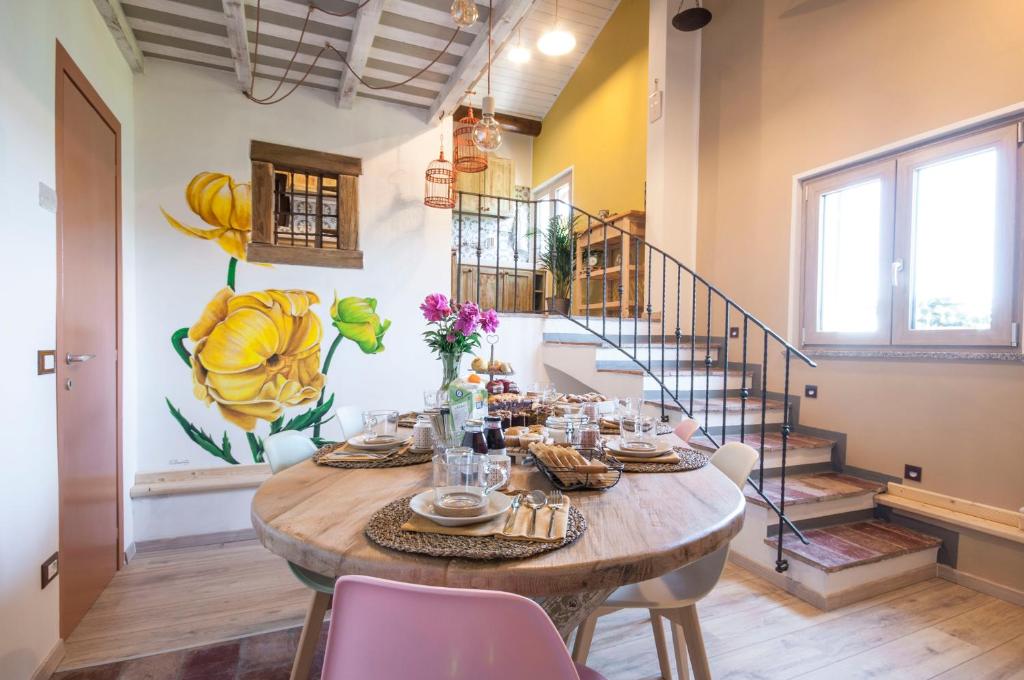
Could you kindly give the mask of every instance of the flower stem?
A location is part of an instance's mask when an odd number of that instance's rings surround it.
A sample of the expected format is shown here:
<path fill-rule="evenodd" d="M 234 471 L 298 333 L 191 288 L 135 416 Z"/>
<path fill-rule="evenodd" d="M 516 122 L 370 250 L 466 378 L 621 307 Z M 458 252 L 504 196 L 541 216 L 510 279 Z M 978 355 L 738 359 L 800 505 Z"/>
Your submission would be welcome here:
<path fill-rule="evenodd" d="M 332 343 L 325 358 L 322 371 L 326 379 L 333 357 L 343 338 L 342 334 L 338 333 Z M 318 420 L 313 429 L 313 437 L 316 438 L 320 436 L 320 430 L 321 422 Z M 316 406 L 321 406 L 324 401 L 324 394 L 322 389 Z"/>
<path fill-rule="evenodd" d="M 263 455 L 263 447 L 262 443 L 253 432 L 247 432 L 246 437 L 255 463 L 262 463 L 264 458 Z"/>
<path fill-rule="evenodd" d="M 173 347 L 177 353 L 189 368 L 192 368 L 190 354 L 184 346 L 183 341 L 188 336 L 189 328 L 181 328 L 174 332 L 171 337 L 171 342 Z"/>
<path fill-rule="evenodd" d="M 236 272 L 238 260 L 234 257 L 231 257 L 229 261 L 227 276 L 227 285 L 233 292 L 236 287 Z"/>

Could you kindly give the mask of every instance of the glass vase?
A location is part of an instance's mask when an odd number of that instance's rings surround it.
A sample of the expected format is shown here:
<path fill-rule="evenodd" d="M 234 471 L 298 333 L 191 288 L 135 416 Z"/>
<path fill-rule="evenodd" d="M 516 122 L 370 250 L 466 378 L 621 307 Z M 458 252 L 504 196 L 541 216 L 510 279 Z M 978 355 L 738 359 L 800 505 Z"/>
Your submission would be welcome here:
<path fill-rule="evenodd" d="M 457 378 L 459 373 L 462 355 L 461 353 L 440 353 L 440 359 L 442 364 L 443 372 L 442 382 L 440 388 L 441 391 L 446 391 L 452 382 Z"/>

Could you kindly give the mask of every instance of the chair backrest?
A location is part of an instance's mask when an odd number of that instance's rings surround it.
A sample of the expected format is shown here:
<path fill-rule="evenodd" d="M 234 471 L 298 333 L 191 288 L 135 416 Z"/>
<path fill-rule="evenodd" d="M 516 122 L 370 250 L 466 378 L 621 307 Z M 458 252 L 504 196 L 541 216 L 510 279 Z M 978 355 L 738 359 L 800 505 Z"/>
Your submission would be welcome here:
<path fill-rule="evenodd" d="M 690 439 L 699 428 L 699 423 L 693 418 L 686 417 L 682 419 L 680 423 L 675 427 L 674 432 L 679 438 L 688 443 Z"/>
<path fill-rule="evenodd" d="M 711 457 L 710 461 L 742 490 L 745 483 L 758 457 L 757 451 L 745 443 L 737 442 L 729 442 L 719 448 Z"/>
<path fill-rule="evenodd" d="M 317 448 L 310 438 L 298 431 L 288 430 L 271 435 L 264 441 L 264 451 L 266 459 L 270 465 L 273 475 L 309 458 L 316 452 Z"/>
<path fill-rule="evenodd" d="M 525 597 L 502 592 L 435 587 L 393 582 L 365 576 L 343 576 L 337 582 L 321 680 L 353 680 L 415 678 L 443 678 L 447 680 L 579 680 L 568 652 L 555 627 L 540 606 Z"/>
<path fill-rule="evenodd" d="M 336 413 L 343 438 L 347 440 L 362 433 L 364 429 L 362 415 L 363 411 L 360 407 L 351 405 L 345 405 L 338 408 Z"/>

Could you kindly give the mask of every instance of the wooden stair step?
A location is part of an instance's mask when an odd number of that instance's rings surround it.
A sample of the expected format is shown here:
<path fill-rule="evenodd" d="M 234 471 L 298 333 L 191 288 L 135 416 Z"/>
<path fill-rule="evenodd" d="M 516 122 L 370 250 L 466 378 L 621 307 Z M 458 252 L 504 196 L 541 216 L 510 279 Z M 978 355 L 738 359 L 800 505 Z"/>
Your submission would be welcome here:
<path fill-rule="evenodd" d="M 808 530 L 803 533 L 810 543 L 806 545 L 790 532 L 785 532 L 783 540 L 783 552 L 790 557 L 827 573 L 832 573 L 855 567 L 878 562 L 934 548 L 942 544 L 940 539 L 897 525 L 876 520 L 870 520 Z M 765 538 L 765 543 L 773 548 L 778 547 L 778 537 Z"/>
<path fill-rule="evenodd" d="M 882 493 L 885 488 L 884 484 L 867 480 L 836 472 L 821 472 L 786 476 L 785 503 L 787 507 L 797 505 L 823 502 L 862 495 Z M 781 499 L 781 477 L 766 477 L 763 482 L 765 495 L 777 506 Z M 748 501 L 766 508 L 767 504 L 749 484 L 744 491 Z"/>
<path fill-rule="evenodd" d="M 831 449 L 834 445 L 835 441 L 798 432 L 791 432 L 788 439 L 788 449 L 817 449 L 824 448 Z M 725 442 L 744 442 L 756 449 L 761 449 L 761 435 L 759 431 L 744 433 L 742 441 L 740 433 L 726 434 Z M 780 452 L 782 448 L 782 435 L 780 431 L 774 430 L 765 431 L 764 440 L 764 452 L 769 453 Z M 716 447 L 702 434 L 697 434 L 691 440 L 691 444 L 700 448 L 711 449 Z"/>
<path fill-rule="evenodd" d="M 694 413 L 720 413 L 724 410 L 728 412 L 740 412 L 743 408 L 743 398 L 738 397 L 728 397 L 724 400 L 720 397 L 712 397 L 707 400 L 707 406 L 705 410 L 705 399 L 694 399 Z M 760 412 L 762 404 L 761 399 L 752 397 L 747 399 L 746 409 L 747 413 Z M 766 410 L 781 410 L 786 406 L 782 400 L 766 399 L 765 404 Z M 689 402 L 687 398 L 683 403 L 688 406 Z"/>

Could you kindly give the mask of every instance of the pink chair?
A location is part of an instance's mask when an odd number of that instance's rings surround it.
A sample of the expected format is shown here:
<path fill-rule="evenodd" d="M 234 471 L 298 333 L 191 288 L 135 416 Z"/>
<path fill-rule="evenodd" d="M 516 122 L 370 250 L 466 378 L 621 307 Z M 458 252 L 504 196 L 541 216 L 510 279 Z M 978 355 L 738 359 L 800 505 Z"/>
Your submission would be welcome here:
<path fill-rule="evenodd" d="M 574 664 L 556 628 L 538 604 L 524 597 L 502 592 L 423 586 L 360 576 L 344 576 L 337 581 L 321 680 L 481 680 L 605 680 L 600 674 L 584 666 Z"/>
<path fill-rule="evenodd" d="M 695 419 L 686 417 L 682 419 L 680 423 L 675 427 L 674 432 L 677 436 L 685 442 L 689 443 L 689 440 L 699 428 L 699 423 Z"/>

